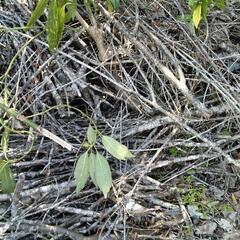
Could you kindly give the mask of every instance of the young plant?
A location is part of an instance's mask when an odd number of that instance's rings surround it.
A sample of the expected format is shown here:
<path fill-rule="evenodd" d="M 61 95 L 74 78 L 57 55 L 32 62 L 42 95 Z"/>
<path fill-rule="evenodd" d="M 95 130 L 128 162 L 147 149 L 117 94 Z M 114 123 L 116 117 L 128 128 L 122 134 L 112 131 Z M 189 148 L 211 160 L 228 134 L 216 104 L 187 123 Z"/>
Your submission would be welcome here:
<path fill-rule="evenodd" d="M 77 13 L 77 0 L 39 0 L 26 26 L 27 29 L 31 28 L 36 22 L 44 13 L 45 10 L 47 10 L 47 22 L 46 26 L 47 34 L 47 40 L 49 47 L 51 51 L 58 47 L 58 46 L 63 34 L 65 23 L 69 22 L 69 21 L 74 19 Z M 120 6 L 120 0 L 106 0 L 109 11 L 118 10 Z M 84 4 L 86 8 L 88 13 L 91 14 L 91 6 L 94 6 L 96 9 L 96 4 L 95 0 L 84 0 Z"/>
<path fill-rule="evenodd" d="M 225 5 L 225 0 L 188 0 L 188 4 L 191 10 L 191 20 L 195 28 L 197 29 L 201 20 L 206 20 L 207 12 L 211 5 L 215 6 L 221 9 L 224 9 Z"/>
<path fill-rule="evenodd" d="M 8 161 L 4 160 L 0 160 L 0 188 L 0 192 L 7 193 L 12 193 L 14 191 L 15 185 L 16 184 L 11 170 L 9 165 Z"/>
<path fill-rule="evenodd" d="M 0 126 L 3 130 L 1 134 L 0 143 L 0 151 L 1 151 L 3 155 L 2 159 L 0 159 L 0 194 L 1 192 L 6 193 L 10 193 L 14 191 L 15 185 L 15 180 L 12 173 L 10 166 L 10 162 L 8 158 L 7 153 L 9 146 L 9 140 L 11 129 L 11 128 L 10 124 L 8 124 L 4 123 L 4 119 L 0 117 Z M 4 95 L 6 95 L 4 101 L 7 102 L 7 94 Z"/>
<path fill-rule="evenodd" d="M 0 192 L 6 193 L 10 193 L 14 191 L 15 186 L 15 182 L 10 166 L 10 162 L 8 158 L 7 153 L 9 147 L 10 127 L 11 126 L 6 125 L 6 127 L 2 118 L 0 118 L 0 126 L 4 129 L 1 135 L 0 148 L 3 154 L 3 159 L 0 159 Z"/>
<path fill-rule="evenodd" d="M 77 7 L 77 0 L 39 0 L 35 9 L 32 13 L 26 27 L 28 28 L 32 27 L 35 23 L 43 14 L 45 9 L 49 10 L 48 11 L 46 28 L 47 32 L 47 39 L 49 47 L 50 50 L 54 50 L 58 45 L 60 40 L 61 40 L 63 33 L 65 22 L 67 22 L 74 18 L 76 13 Z"/>
<path fill-rule="evenodd" d="M 105 199 L 110 190 L 112 183 L 112 176 L 111 172 L 110 167 L 106 158 L 96 150 L 95 145 L 98 138 L 100 138 L 103 146 L 111 155 L 119 160 L 125 160 L 129 159 L 133 157 L 133 155 L 126 146 L 123 145 L 111 137 L 104 135 L 100 136 L 97 130 L 90 126 L 89 125 L 87 132 L 87 143 L 83 145 L 88 149 L 78 158 L 74 172 L 74 176 L 76 187 L 77 192 L 81 191 L 85 186 L 89 177 L 90 177 L 95 186 L 99 188 L 103 192 Z"/>

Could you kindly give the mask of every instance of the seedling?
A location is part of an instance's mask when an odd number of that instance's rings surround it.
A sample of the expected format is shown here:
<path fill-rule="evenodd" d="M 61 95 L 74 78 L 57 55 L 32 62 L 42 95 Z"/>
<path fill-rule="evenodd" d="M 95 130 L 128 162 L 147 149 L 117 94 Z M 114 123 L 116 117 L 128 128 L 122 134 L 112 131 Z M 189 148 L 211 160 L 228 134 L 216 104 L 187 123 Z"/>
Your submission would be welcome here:
<path fill-rule="evenodd" d="M 220 9 L 224 9 L 225 5 L 225 0 L 188 0 L 188 4 L 191 10 L 191 21 L 197 30 L 201 21 L 202 20 L 206 21 L 207 13 L 211 6 L 215 6 L 219 8 Z"/>
<path fill-rule="evenodd" d="M 82 190 L 85 186 L 89 177 L 90 177 L 95 186 L 100 188 L 103 193 L 105 198 L 110 190 L 112 183 L 112 176 L 110 167 L 106 158 L 96 150 L 95 146 L 96 142 L 100 139 L 104 148 L 108 151 L 111 155 L 119 160 L 125 160 L 129 159 L 133 157 L 133 155 L 126 146 L 123 145 L 111 137 L 105 135 L 101 135 L 98 130 L 90 125 L 87 131 L 87 145 L 85 142 L 84 146 L 88 146 L 87 150 L 78 158 L 74 173 L 75 182 L 76 186 L 76 191 L 78 192 Z"/>
<path fill-rule="evenodd" d="M 47 16 L 46 30 L 47 32 L 47 40 L 49 47 L 51 51 L 57 48 L 62 37 L 64 29 L 65 23 L 69 22 L 69 21 L 74 19 L 77 13 L 77 0 L 39 0 L 36 7 L 32 13 L 30 18 L 28 21 L 26 28 L 28 29 L 32 27 L 36 22 L 44 13 L 46 8 L 48 13 Z M 118 10 L 120 6 L 120 0 L 107 0 L 107 6 L 109 11 Z M 95 0 L 84 0 L 84 4 L 87 11 L 89 15 L 93 14 L 91 9 L 93 6 L 96 10 L 96 5 Z"/>

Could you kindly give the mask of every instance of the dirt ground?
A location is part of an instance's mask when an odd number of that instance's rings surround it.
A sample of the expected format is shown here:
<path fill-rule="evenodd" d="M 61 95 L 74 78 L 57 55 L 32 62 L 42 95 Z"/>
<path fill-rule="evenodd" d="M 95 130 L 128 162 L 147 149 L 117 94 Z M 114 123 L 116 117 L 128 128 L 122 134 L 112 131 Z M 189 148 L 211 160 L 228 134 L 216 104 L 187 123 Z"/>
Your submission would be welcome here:
<path fill-rule="evenodd" d="M 0 193 L 0 239 L 8 240 L 33 239 L 69 240 L 162 239 L 166 240 L 211 239 L 240 240 L 240 14 L 240 0 L 227 0 L 224 11 L 213 7 L 208 13 L 206 22 L 202 22 L 196 32 L 188 22 L 190 11 L 184 0 L 122 1 L 119 12 L 110 15 L 99 10 L 93 15 L 103 35 L 105 55 L 99 51 L 99 47 L 76 19 L 67 24 L 59 48 L 53 52 L 49 52 L 46 40 L 46 33 L 42 30 L 47 17 L 41 16 L 36 27 L 27 32 L 22 31 L 36 2 L 32 0 L 0 0 L 0 7 L 0 101 L 72 146 L 70 151 L 52 140 L 46 137 L 0 110 L 0 128 L 1 138 L 0 159 L 9 161 L 16 184 L 14 193 Z M 73 178 L 74 166 L 77 158 L 84 150 L 89 119 L 94 122 L 101 133 L 111 136 L 127 146 L 135 156 L 131 160 L 121 161 L 111 157 L 99 144 L 96 149 L 107 157 L 112 173 L 113 182 L 111 190 L 106 199 L 90 180 L 80 193 L 76 193 Z M 77 10 L 87 23 L 92 24 L 81 0 Z M 8 146 L 4 151 L 3 145 L 6 126 L 10 128 Z"/>

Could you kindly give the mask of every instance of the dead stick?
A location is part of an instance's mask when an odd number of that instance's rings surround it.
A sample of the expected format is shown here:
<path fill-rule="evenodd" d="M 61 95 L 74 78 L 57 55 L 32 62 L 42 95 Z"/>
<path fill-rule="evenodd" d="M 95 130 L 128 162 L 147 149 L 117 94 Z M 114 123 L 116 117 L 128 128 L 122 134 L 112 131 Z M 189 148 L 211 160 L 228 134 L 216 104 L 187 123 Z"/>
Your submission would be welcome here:
<path fill-rule="evenodd" d="M 20 121 L 26 125 L 33 128 L 36 131 L 42 135 L 48 138 L 70 151 L 74 151 L 74 147 L 69 143 L 68 143 L 57 136 L 46 129 L 38 125 L 32 121 L 28 119 L 24 116 L 15 111 L 13 108 L 10 108 L 4 104 L 5 103 L 0 102 L 0 109 L 5 112 L 12 117 L 13 117 Z"/>

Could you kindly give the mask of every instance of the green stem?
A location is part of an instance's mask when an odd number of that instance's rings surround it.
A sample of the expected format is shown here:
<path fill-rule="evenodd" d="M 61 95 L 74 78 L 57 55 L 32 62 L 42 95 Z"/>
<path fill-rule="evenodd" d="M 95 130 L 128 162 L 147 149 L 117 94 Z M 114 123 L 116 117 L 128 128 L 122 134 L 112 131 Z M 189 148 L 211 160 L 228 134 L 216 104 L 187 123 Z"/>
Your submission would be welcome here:
<path fill-rule="evenodd" d="M 10 108 L 1 102 L 0 103 L 0 109 L 5 112 L 12 117 L 13 117 L 19 120 L 24 123 L 28 126 L 34 128 L 32 129 L 36 130 L 38 129 L 38 125 L 33 122 L 22 115 L 19 115 L 14 109 Z"/>

